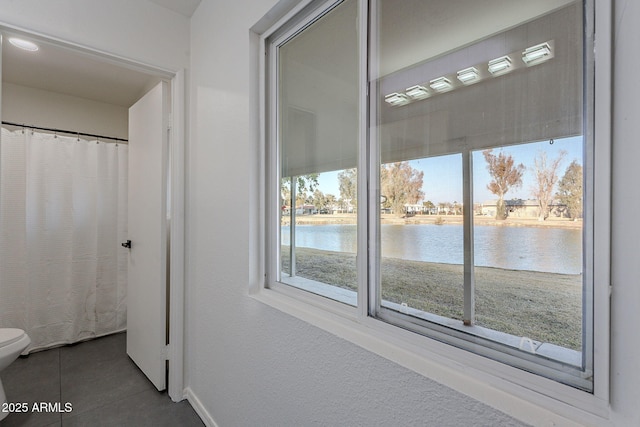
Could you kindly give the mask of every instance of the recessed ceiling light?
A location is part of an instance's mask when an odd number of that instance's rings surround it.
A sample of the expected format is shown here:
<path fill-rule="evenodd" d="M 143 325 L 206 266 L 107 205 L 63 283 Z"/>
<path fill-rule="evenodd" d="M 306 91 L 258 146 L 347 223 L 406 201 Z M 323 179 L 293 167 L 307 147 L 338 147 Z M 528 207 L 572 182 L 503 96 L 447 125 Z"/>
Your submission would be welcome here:
<path fill-rule="evenodd" d="M 21 49 L 29 51 L 35 51 L 39 50 L 39 47 L 34 43 L 30 41 L 18 38 L 12 38 L 14 37 L 10 38 L 9 37 L 9 42 L 13 45 Z"/>

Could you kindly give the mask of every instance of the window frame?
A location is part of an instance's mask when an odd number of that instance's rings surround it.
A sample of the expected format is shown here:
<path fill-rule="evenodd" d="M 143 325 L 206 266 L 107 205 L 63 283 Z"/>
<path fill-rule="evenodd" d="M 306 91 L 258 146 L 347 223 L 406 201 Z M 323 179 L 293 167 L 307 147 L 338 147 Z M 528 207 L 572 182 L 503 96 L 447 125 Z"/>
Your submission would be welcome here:
<path fill-rule="evenodd" d="M 596 55 L 594 46 L 585 45 L 585 50 L 595 69 L 584 69 L 592 75 L 593 87 L 585 87 L 585 99 L 594 99 L 585 114 L 594 118 L 592 122 L 586 120 L 585 137 L 592 136 L 594 141 L 593 153 L 586 153 L 585 164 L 592 164 L 592 194 L 586 193 L 593 202 L 584 213 L 592 216 L 591 230 L 585 233 L 585 243 L 593 255 L 592 282 L 593 313 L 585 313 L 593 316 L 593 367 L 594 374 L 593 393 L 587 392 L 433 339 L 371 317 L 368 311 L 376 296 L 368 290 L 368 282 L 377 280 L 375 268 L 362 256 L 358 256 L 358 307 L 353 307 L 276 282 L 273 267 L 278 265 L 279 243 L 274 252 L 273 241 L 277 242 L 276 215 L 271 207 L 276 196 L 279 204 L 277 169 L 278 153 L 271 148 L 275 130 L 272 122 L 277 108 L 271 92 L 277 82 L 268 53 L 273 47 L 269 39 L 278 31 L 301 14 L 340 2 L 340 0 L 305 0 L 292 7 L 283 2 L 281 16 L 259 30 L 255 38 L 258 69 L 256 84 L 259 107 L 256 120 L 262 173 L 265 178 L 260 205 L 265 213 L 260 223 L 262 248 L 260 266 L 264 280 L 252 290 L 252 295 L 261 301 L 324 329 L 417 372 L 529 422 L 538 421 L 541 413 L 549 419 L 562 420 L 566 417 L 581 422 L 601 422 L 609 417 L 609 357 L 610 241 L 611 146 L 611 32 L 612 0 L 587 0 L 586 4 L 593 16 L 585 21 L 585 29 L 593 33 L 600 49 Z M 368 83 L 360 88 L 360 138 L 369 139 L 369 127 Z M 358 211 L 358 221 L 377 208 L 377 200 L 369 194 L 367 183 L 358 179 L 359 200 L 366 200 Z M 371 55 L 366 38 L 361 36 L 360 74 L 363 81 L 368 81 L 367 55 Z M 358 232 L 358 246 L 366 248 L 368 237 L 375 233 L 376 223 L 365 217 L 360 228 L 368 227 L 364 233 Z M 370 154 L 359 149 L 358 168 L 366 165 L 369 170 L 380 165 Z M 369 12 L 366 0 L 359 0 L 361 28 L 367 28 Z M 379 246 L 371 245 L 369 259 L 376 259 Z M 304 28 L 312 20 L 308 17 L 296 23 L 296 28 Z M 469 378 L 477 380 L 470 385 Z"/>
<path fill-rule="evenodd" d="M 282 25 L 278 25 L 260 44 L 264 50 L 265 63 L 261 69 L 265 71 L 266 82 L 264 92 L 266 108 L 264 114 L 265 122 L 264 129 L 269 141 L 278 141 L 278 101 L 277 97 L 278 79 L 278 48 L 310 25 L 330 12 L 345 0 L 311 0 L 302 2 L 290 12 L 291 19 L 283 19 Z M 357 306 L 350 306 L 338 296 L 332 299 L 311 293 L 278 280 L 280 275 L 279 266 L 282 245 L 277 227 L 267 227 L 265 234 L 267 246 L 266 257 L 265 288 L 275 290 L 285 295 L 293 296 L 333 313 L 354 318 L 358 317 L 357 309 L 362 305 L 361 296 L 367 294 L 362 292 L 367 286 L 367 279 L 360 273 L 366 266 L 366 257 L 358 257 L 356 263 L 358 281 Z M 279 190 L 281 179 L 280 147 L 278 143 L 273 143 L 267 152 L 266 179 L 266 224 L 280 224 L 280 219 L 277 207 L 281 206 Z M 367 99 L 367 95 L 360 84 L 359 91 L 359 121 L 359 145 L 365 137 L 362 130 L 367 118 L 362 108 Z M 366 247 L 367 236 L 362 234 L 360 225 L 366 221 L 366 209 L 357 209 L 358 228 L 357 243 L 358 253 Z M 286 25 L 298 14 L 304 15 L 305 19 L 298 20 L 294 25 Z M 358 198 L 366 189 L 366 185 L 362 188 L 362 180 L 358 180 Z M 358 150 L 358 170 L 362 165 L 363 150 Z M 359 66 L 359 77 L 362 78 L 363 68 L 362 54 L 360 55 Z M 366 37 L 360 37 L 359 48 L 361 52 L 366 43 Z M 360 11 L 367 1 L 363 0 L 356 0 Z M 363 18 L 363 12 L 359 12 L 359 19 Z"/>

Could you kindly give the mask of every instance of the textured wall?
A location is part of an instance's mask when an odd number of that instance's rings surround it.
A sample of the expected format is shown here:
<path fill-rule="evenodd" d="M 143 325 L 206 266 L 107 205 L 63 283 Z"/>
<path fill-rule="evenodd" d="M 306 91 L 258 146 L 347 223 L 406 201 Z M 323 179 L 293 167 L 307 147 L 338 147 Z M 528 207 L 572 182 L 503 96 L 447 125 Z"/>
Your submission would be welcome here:
<path fill-rule="evenodd" d="M 187 240 L 187 385 L 219 426 L 354 425 L 521 425 L 516 421 L 495 410 L 301 321 L 257 302 L 248 296 L 250 259 L 249 223 L 257 213 L 248 210 L 250 195 L 256 191 L 249 177 L 257 160 L 257 147 L 253 146 L 249 131 L 249 29 L 274 4 L 274 0 L 218 2 L 204 0 L 192 20 L 192 43 L 191 140 L 188 151 Z"/>

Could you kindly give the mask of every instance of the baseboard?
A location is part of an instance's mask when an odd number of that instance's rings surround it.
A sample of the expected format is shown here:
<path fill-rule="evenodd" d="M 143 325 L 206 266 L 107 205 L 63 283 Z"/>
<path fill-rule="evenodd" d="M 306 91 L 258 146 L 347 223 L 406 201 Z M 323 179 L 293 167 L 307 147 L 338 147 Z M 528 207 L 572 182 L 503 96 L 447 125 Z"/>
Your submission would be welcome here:
<path fill-rule="evenodd" d="M 207 427 L 219 427 L 212 417 L 207 411 L 204 406 L 198 398 L 190 388 L 186 387 L 184 390 L 184 395 L 201 419 Z"/>

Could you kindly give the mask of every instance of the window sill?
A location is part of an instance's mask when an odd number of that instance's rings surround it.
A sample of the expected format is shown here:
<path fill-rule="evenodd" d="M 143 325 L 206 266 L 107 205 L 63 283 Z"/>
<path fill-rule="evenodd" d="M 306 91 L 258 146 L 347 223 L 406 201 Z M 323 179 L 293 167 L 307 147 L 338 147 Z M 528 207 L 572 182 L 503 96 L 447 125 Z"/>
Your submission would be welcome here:
<path fill-rule="evenodd" d="M 482 338 L 516 349 L 528 350 L 531 345 L 531 353 L 535 354 L 569 365 L 577 367 L 581 366 L 583 356 L 580 352 L 555 345 L 550 343 L 534 341 L 528 341 L 526 337 L 517 336 L 479 326 L 464 326 L 461 321 L 448 318 L 391 302 L 383 301 L 384 307 L 400 313 L 408 314 L 416 318 L 422 319 L 432 323 L 444 326 L 461 332 Z M 297 276 L 291 277 L 282 277 L 282 282 L 288 285 L 355 307 L 357 306 L 357 292 Z"/>
<path fill-rule="evenodd" d="M 491 341 L 516 349 L 525 350 L 530 352 L 559 362 L 577 367 L 581 366 L 583 353 L 562 347 L 549 343 L 530 340 L 526 337 L 517 336 L 476 325 L 472 326 L 464 326 L 462 321 L 448 318 L 391 302 L 383 301 L 382 306 L 398 312 L 408 314 L 416 318 L 423 319 L 429 322 L 444 326 L 458 331 Z"/>
<path fill-rule="evenodd" d="M 497 409 L 526 423 L 538 425 L 591 425 L 610 426 L 608 402 L 591 394 L 524 371 L 437 341 L 369 317 L 359 317 L 357 308 L 319 296 L 283 284 L 270 289 L 262 289 L 251 296 L 261 302 L 349 341 L 363 348 Z M 315 288 L 314 284 L 305 283 Z"/>
<path fill-rule="evenodd" d="M 317 295 L 324 296 L 340 302 L 354 307 L 357 306 L 357 293 L 353 291 L 335 286 L 297 276 L 291 277 L 287 276 L 282 278 L 282 282 Z"/>

